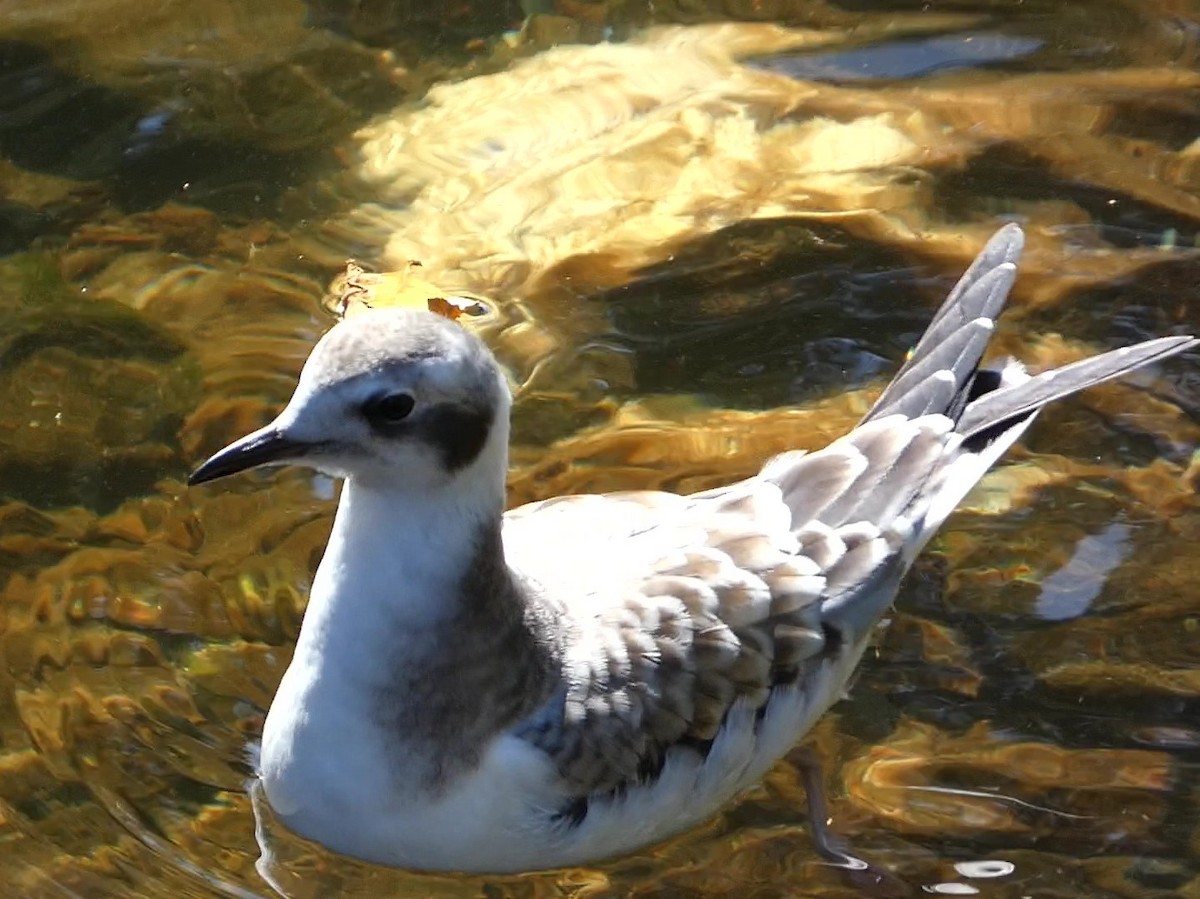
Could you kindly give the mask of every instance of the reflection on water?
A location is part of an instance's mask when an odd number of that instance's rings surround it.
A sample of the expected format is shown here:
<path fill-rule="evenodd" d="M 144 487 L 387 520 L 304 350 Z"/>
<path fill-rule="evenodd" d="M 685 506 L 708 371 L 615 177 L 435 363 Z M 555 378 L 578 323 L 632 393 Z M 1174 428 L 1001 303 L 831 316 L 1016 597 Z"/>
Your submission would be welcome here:
<path fill-rule="evenodd" d="M 1200 360 L 1195 354 L 1049 411 L 1007 467 L 991 475 L 917 567 L 851 694 L 806 741 L 822 757 L 834 831 L 886 877 L 870 879 L 819 860 L 803 825 L 804 792 L 798 768 L 783 762 L 756 792 L 698 831 L 636 855 L 583 869 L 504 879 L 411 875 L 332 857 L 281 830 L 247 790 L 251 748 L 288 657 L 329 522 L 334 485 L 297 472 L 245 477 L 219 490 L 184 491 L 180 479 L 198 459 L 271 416 L 328 319 L 319 299 L 350 256 L 379 271 L 419 269 L 421 284 L 483 297 L 487 314 L 462 320 L 492 343 L 518 383 L 511 499 L 644 486 L 693 491 L 745 474 L 782 448 L 818 446 L 851 426 L 924 325 L 935 301 L 1000 220 L 1021 219 L 1031 244 L 999 347 L 1043 367 L 1139 337 L 1196 329 L 1200 206 L 1200 17 L 1188 2 L 957 4 L 952 15 L 910 4 L 562 2 L 425 6 L 404 3 L 59 0 L 0 11 L 0 508 L 0 884 L 14 896 L 300 896 L 782 895 L 1189 896 L 1200 890 L 1199 727 Z"/>
<path fill-rule="evenodd" d="M 853 50 L 825 53 L 809 53 L 796 57 L 781 55 L 763 62 L 761 66 L 799 79 L 836 82 L 876 79 L 882 80 L 915 78 L 949 69 L 970 68 L 1016 60 L 1040 49 L 1043 43 L 1035 38 L 985 32 L 973 33 L 969 32 L 914 40 L 894 40 Z"/>
<path fill-rule="evenodd" d="M 1064 566 L 1042 580 L 1035 613 L 1044 620 L 1059 621 L 1078 617 L 1086 613 L 1093 600 L 1099 595 L 1105 578 L 1125 560 L 1128 552 L 1131 529 L 1122 522 L 1116 521 L 1107 525 L 1099 534 L 1091 535 L 1079 541 L 1073 554 Z"/>

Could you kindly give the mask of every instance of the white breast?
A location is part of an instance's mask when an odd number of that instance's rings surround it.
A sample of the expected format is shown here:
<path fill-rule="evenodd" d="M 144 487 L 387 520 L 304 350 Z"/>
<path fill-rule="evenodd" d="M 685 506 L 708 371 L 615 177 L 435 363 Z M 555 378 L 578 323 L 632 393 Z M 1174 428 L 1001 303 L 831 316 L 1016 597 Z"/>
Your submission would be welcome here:
<path fill-rule="evenodd" d="M 706 756 L 686 747 L 670 750 L 659 778 L 614 796 L 593 798 L 583 821 L 573 825 L 554 816 L 567 802 L 549 759 L 534 746 L 508 734 L 494 741 L 477 769 L 453 782 L 440 795 L 414 795 L 404 789 L 403 748 L 361 725 L 370 718 L 349 697 L 341 696 L 333 714 L 317 673 L 294 664 L 283 681 L 271 712 L 282 703 L 281 729 L 269 723 L 264 732 L 262 783 L 273 810 L 288 827 L 341 853 L 396 867 L 498 873 L 566 866 L 632 851 L 701 824 L 740 792 L 757 783 L 774 762 L 822 714 L 860 654 L 856 652 L 827 667 L 802 690 L 782 688 L 769 700 L 765 715 L 757 723 L 754 711 L 738 704 L 732 710 Z M 286 712 L 295 703 L 319 703 L 324 712 L 318 721 Z M 395 771 L 390 784 L 379 777 Z"/>

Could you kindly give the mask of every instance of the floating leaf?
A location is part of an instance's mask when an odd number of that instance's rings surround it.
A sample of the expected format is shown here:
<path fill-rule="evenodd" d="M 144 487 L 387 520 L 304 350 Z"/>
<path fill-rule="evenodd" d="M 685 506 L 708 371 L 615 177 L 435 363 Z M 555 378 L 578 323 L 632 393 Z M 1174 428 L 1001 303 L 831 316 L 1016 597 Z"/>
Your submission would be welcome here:
<path fill-rule="evenodd" d="M 327 295 L 322 299 L 322 307 L 341 318 L 349 318 L 371 308 L 423 308 L 455 321 L 464 315 L 478 317 L 487 314 L 490 305 L 484 300 L 471 294 L 447 292 L 426 280 L 415 276 L 414 271 L 422 266 L 418 260 L 411 260 L 397 272 L 370 273 L 354 260 L 348 260 L 343 274 L 334 280 Z"/>

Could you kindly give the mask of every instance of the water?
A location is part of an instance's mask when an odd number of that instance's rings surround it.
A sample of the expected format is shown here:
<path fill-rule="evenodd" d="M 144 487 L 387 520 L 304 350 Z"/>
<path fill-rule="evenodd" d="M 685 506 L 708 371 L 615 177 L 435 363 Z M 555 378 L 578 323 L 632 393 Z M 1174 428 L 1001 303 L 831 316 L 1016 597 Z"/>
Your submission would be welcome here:
<path fill-rule="evenodd" d="M 247 789 L 252 743 L 288 658 L 329 523 L 334 484 L 295 471 L 245 477 L 215 489 L 185 491 L 181 478 L 208 453 L 266 420 L 284 399 L 311 344 L 330 321 L 319 298 L 350 256 L 380 271 L 415 269 L 436 289 L 484 295 L 491 312 L 472 321 L 519 382 L 510 495 L 516 503 L 564 492 L 651 486 L 693 491 L 742 475 L 787 446 L 817 446 L 850 426 L 920 332 L 941 295 L 998 223 L 1021 220 L 1031 245 L 999 345 L 1040 367 L 1146 336 L 1196 330 L 1200 204 L 1200 9 L 1188 2 L 885 4 L 554 4 L 457 4 L 442 17 L 401 4 L 58 1 L 0 9 L 0 561 L 0 881 L 12 896 L 799 896 L 920 895 L 1161 897 L 1200 891 L 1198 588 L 1200 359 L 1195 353 L 1051 410 L 920 560 L 852 690 L 804 743 L 823 760 L 833 831 L 886 879 L 829 867 L 811 852 L 799 770 L 785 760 L 753 794 L 698 831 L 629 857 L 577 870 L 499 879 L 414 875 L 335 858 L 283 832 Z"/>

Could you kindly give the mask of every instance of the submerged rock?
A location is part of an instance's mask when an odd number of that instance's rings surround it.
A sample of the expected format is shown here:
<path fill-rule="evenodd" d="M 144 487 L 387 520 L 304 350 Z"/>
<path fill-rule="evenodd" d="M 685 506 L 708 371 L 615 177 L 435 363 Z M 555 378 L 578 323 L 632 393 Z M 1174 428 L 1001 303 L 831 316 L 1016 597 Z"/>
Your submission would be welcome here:
<path fill-rule="evenodd" d="M 964 265 L 988 226 L 939 221 L 939 181 L 995 146 L 1017 146 L 1047 168 L 1109 189 L 1120 189 L 1179 217 L 1197 214 L 1186 153 L 1150 143 L 1131 155 L 1129 141 L 1103 117 L 1139 96 L 1182 98 L 1200 86 L 1200 75 L 1165 67 L 1062 74 L 948 73 L 885 88 L 841 86 L 784 77 L 747 64 L 750 56 L 831 46 L 847 39 L 843 33 L 793 30 L 765 24 L 721 24 L 647 29 L 625 42 L 553 48 L 503 71 L 433 88 L 419 108 L 402 106 L 358 132 L 344 193 L 361 201 L 354 212 L 324 230 L 322 244 L 379 248 L 385 268 L 419 258 L 434 281 L 448 287 L 549 302 L 631 282 L 645 266 L 667 260 L 697 240 L 746 219 L 789 216 L 835 222 L 849 234 L 948 265 Z M 1034 227 L 1027 277 L 1018 291 L 1059 298 L 1079 283 L 1060 275 L 1063 237 Z M 1148 255 L 1098 253 L 1087 261 L 1100 278 L 1122 275 L 1154 258 Z M 1035 220 L 1062 222 L 1064 206 L 1025 201 L 1012 210 Z M 1081 140 L 1056 141 L 1068 121 Z"/>
<path fill-rule="evenodd" d="M 104 509 L 128 494 L 147 490 L 178 457 L 176 434 L 180 424 L 200 397 L 200 375 L 181 341 L 121 304 L 89 298 L 61 280 L 51 260 L 28 254 L 8 259 L 0 273 L 0 308 L 5 308 L 6 325 L 0 340 L 0 437 L 6 448 L 0 463 L 0 495 L 33 503 L 45 508 L 80 503 Z"/>

